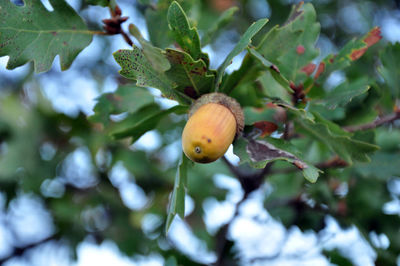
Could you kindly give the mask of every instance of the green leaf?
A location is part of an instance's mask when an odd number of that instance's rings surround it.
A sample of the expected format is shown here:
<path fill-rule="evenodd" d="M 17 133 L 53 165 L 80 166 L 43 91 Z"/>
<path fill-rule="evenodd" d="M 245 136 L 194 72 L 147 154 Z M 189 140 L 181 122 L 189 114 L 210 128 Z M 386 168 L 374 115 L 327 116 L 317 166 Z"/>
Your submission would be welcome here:
<path fill-rule="evenodd" d="M 316 112 L 320 114 L 323 117 L 329 120 L 333 120 L 338 121 L 344 119 L 345 115 L 345 108 L 343 107 L 338 107 L 334 109 L 328 109 L 325 105 L 321 104 L 317 104 L 317 101 L 315 100 L 309 104 L 308 109 L 311 113 Z"/>
<path fill-rule="evenodd" d="M 156 11 L 151 8 L 147 8 L 145 14 L 146 22 L 150 40 L 152 44 L 153 44 L 157 47 L 164 48 L 169 47 L 173 43 L 173 39 L 171 38 L 170 34 L 166 34 L 169 32 L 169 28 L 168 23 L 164 23 L 166 19 L 167 13 L 167 7 L 162 8 L 159 0 Z"/>
<path fill-rule="evenodd" d="M 165 262 L 165 266 L 178 266 L 178 264 L 176 258 L 172 256 L 170 256 Z"/>
<path fill-rule="evenodd" d="M 160 175 L 160 173 L 153 163 L 148 158 L 145 151 L 138 150 L 124 149 L 118 149 L 113 153 L 112 162 L 112 166 L 121 161 L 125 167 L 129 172 L 135 176 L 135 180 L 139 182 L 139 183 L 143 180 L 147 181 L 149 178 L 149 176 L 155 176 Z"/>
<path fill-rule="evenodd" d="M 207 68 L 203 60 L 194 61 L 192 57 L 188 54 L 182 51 L 171 49 L 166 49 L 166 55 L 171 65 L 171 69 L 165 73 L 168 78 L 177 84 L 176 90 L 180 91 L 188 95 L 192 96 L 192 98 L 197 98 L 201 95 L 210 92 L 211 89 L 214 83 L 215 76 L 207 73 Z"/>
<path fill-rule="evenodd" d="M 338 248 L 336 248 L 332 250 L 324 250 L 323 253 L 329 260 L 331 264 L 345 266 L 352 266 L 354 265 L 352 261 L 344 255 L 343 254 Z"/>
<path fill-rule="evenodd" d="M 137 80 L 137 85 L 143 87 L 152 87 L 161 89 L 163 88 L 167 88 L 166 90 L 172 90 L 173 86 L 172 82 L 167 79 L 164 74 L 156 71 L 144 55 L 141 49 L 140 50 L 137 46 L 133 46 L 133 50 L 119 50 L 113 54 L 115 59 L 122 69 L 118 72 L 123 76 L 129 79 Z M 173 95 L 172 91 L 170 94 Z"/>
<path fill-rule="evenodd" d="M 380 57 L 382 65 L 378 67 L 378 71 L 387 84 L 391 91 L 393 98 L 397 99 L 400 98 L 400 64 L 399 60 L 400 56 L 400 43 L 396 43 L 394 44 L 390 44 L 380 53 Z"/>
<path fill-rule="evenodd" d="M 185 104 L 190 104 L 191 100 L 188 96 L 178 91 L 174 90 L 175 84 L 168 79 L 165 74 L 154 69 L 151 64 L 144 55 L 141 49 L 133 45 L 133 50 L 119 50 L 113 54 L 115 59 L 122 69 L 118 72 L 123 76 L 129 79 L 132 79 L 137 81 L 136 85 L 143 87 L 153 87 L 161 90 L 165 97 L 176 100 L 180 103 Z"/>
<path fill-rule="evenodd" d="M 229 23 L 230 23 L 233 18 L 234 14 L 240 9 L 238 7 L 234 6 L 224 11 L 214 23 L 212 24 L 213 26 L 207 30 L 202 38 L 201 42 L 202 46 L 204 46 L 211 42 L 212 40 L 217 34 L 220 30 L 222 28 L 228 24 Z"/>
<path fill-rule="evenodd" d="M 311 165 L 310 166 L 302 170 L 303 174 L 303 175 L 305 178 L 307 180 L 312 183 L 314 183 L 316 182 L 318 178 L 320 173 L 322 173 L 322 171 L 315 167 Z"/>
<path fill-rule="evenodd" d="M 256 49 L 252 48 L 248 48 L 247 50 L 248 50 L 251 56 L 259 61 L 264 67 L 269 68 L 273 66 L 274 64 L 266 59 L 263 55 L 259 53 Z"/>
<path fill-rule="evenodd" d="M 168 210 L 168 215 L 166 223 L 166 234 L 167 234 L 175 216 L 178 214 L 184 220 L 185 206 L 185 198 L 187 182 L 187 169 L 190 162 L 187 158 L 183 152 L 177 171 L 175 178 L 175 182 L 173 191 L 170 200 Z"/>
<path fill-rule="evenodd" d="M 359 59 L 367 50 L 370 47 L 379 41 L 382 37 L 380 34 L 380 27 L 375 27 L 363 37 L 360 39 L 354 39 L 348 42 L 340 51 L 336 56 L 332 54 L 326 57 L 318 66 L 314 78 L 319 80 L 317 81 L 322 84 L 324 80 L 334 71 L 343 69 L 351 65 L 352 62 Z"/>
<path fill-rule="evenodd" d="M 105 7 L 109 6 L 110 2 L 110 0 L 84 0 L 84 2 L 90 5 L 97 5 Z"/>
<path fill-rule="evenodd" d="M 96 99 L 97 103 L 94 108 L 94 114 L 88 118 L 92 122 L 101 123 L 106 126 L 110 123 L 110 114 L 120 114 L 126 112 L 133 113 L 145 106 L 154 102 L 154 98 L 150 92 L 147 89 L 130 85 L 120 86 L 114 93 L 107 93 L 103 94 Z"/>
<path fill-rule="evenodd" d="M 245 83 L 241 84 L 235 88 L 235 89 L 229 96 L 236 99 L 238 102 L 242 107 L 249 106 L 261 107 L 265 104 L 265 100 L 263 99 L 263 95 L 259 92 L 257 87 L 256 86 L 257 84 L 253 82 L 249 83 Z"/>
<path fill-rule="evenodd" d="M 29 173 L 36 167 L 38 157 L 40 157 L 38 149 L 42 123 L 40 117 L 37 116 L 37 113 L 32 112 L 26 108 L 20 103 L 20 99 L 14 95 L 11 95 L 1 100 L 0 105 L 0 121 L 2 134 L 9 136 L 6 140 L 7 147 L 6 152 L 0 154 L 0 180 L 9 178 L 12 179 L 27 172 Z M 18 169 L 20 169 L 22 173 L 18 174 Z M 0 144 L 3 140 L 0 136 Z M 25 159 L 21 160 L 22 154 Z"/>
<path fill-rule="evenodd" d="M 130 24 L 129 27 L 129 31 L 139 42 L 143 50 L 143 53 L 146 58 L 150 63 L 153 68 L 159 72 L 163 72 L 167 71 L 171 67 L 168 60 L 166 59 L 162 49 L 153 46 L 151 43 L 144 39 L 139 30 L 134 24 Z"/>
<path fill-rule="evenodd" d="M 259 80 L 267 97 L 274 98 L 278 98 L 284 101 L 289 104 L 293 103 L 291 95 L 293 92 L 287 79 L 281 75 L 280 70 L 273 64 L 269 61 L 264 58 L 258 51 L 253 48 L 247 49 L 251 55 L 256 59 L 265 67 L 269 70 L 264 72 L 259 78 Z"/>
<path fill-rule="evenodd" d="M 376 137 L 375 137 L 377 145 L 381 147 L 383 150 L 392 151 L 396 151 L 400 149 L 400 129 L 392 128 L 391 127 L 388 131 L 387 128 L 383 127 L 384 128 L 377 128 L 375 131 Z"/>
<path fill-rule="evenodd" d="M 200 43 L 199 35 L 196 28 L 190 26 L 188 19 L 185 13 L 180 5 L 175 1 L 173 1 L 168 9 L 168 13 L 167 17 L 170 28 L 176 41 L 179 45 L 185 52 L 189 53 L 194 60 L 203 60 L 206 65 L 209 66 L 209 59 L 207 54 L 202 53 Z"/>
<path fill-rule="evenodd" d="M 141 118 L 143 114 L 137 114 L 135 115 L 136 122 L 131 124 L 129 127 L 121 131 L 114 131 L 111 133 L 114 138 L 119 139 L 127 137 L 132 137 L 132 143 L 136 141 L 145 133 L 155 128 L 162 118 L 172 113 L 183 114 L 187 112 L 188 108 L 189 107 L 185 106 L 177 105 L 166 110 L 162 110 L 155 113 L 151 113 L 147 116 L 140 119 L 136 119 L 137 118 Z"/>
<path fill-rule="evenodd" d="M 6 68 L 13 69 L 30 61 L 34 61 L 34 68 L 36 73 L 44 72 L 49 70 L 56 55 L 60 55 L 60 63 L 62 71 L 68 69 L 78 54 L 91 42 L 93 33 L 87 29 L 86 25 L 76 12 L 63 0 L 51 1 L 54 11 L 50 12 L 38 1 L 26 0 L 24 6 L 16 6 L 8 0 L 0 0 L 0 56 L 9 55 L 9 60 Z"/>
<path fill-rule="evenodd" d="M 237 87 L 250 83 L 254 83 L 254 79 L 255 80 L 265 71 L 265 67 L 259 65 L 255 63 L 253 58 L 250 54 L 246 54 L 239 69 L 233 72 L 224 79 L 219 90 L 227 95 L 231 95 Z"/>
<path fill-rule="evenodd" d="M 355 169 L 364 177 L 376 177 L 381 179 L 386 180 L 394 176 L 400 176 L 400 167 L 399 169 L 400 161 L 400 153 L 392 153 L 378 152 L 371 156 L 371 162 L 367 163 L 360 163 L 355 165 Z"/>
<path fill-rule="evenodd" d="M 322 102 L 326 106 L 331 109 L 335 109 L 339 106 L 343 106 L 352 101 L 353 98 L 367 92 L 370 89 L 368 77 L 363 77 L 351 82 L 346 81 L 341 84 L 328 93 L 324 98 Z"/>
<path fill-rule="evenodd" d="M 268 60 L 278 66 L 283 76 L 296 84 L 302 83 L 307 77 L 306 73 L 301 70 L 314 59 L 318 56 L 319 52 L 315 47 L 316 42 L 320 31 L 320 24 L 316 20 L 316 15 L 315 10 L 311 3 L 301 4 L 293 7 L 291 14 L 285 24 L 280 27 L 276 26 L 270 30 L 258 46 L 256 50 Z"/>
<path fill-rule="evenodd" d="M 317 181 L 319 174 L 323 172 L 310 164 L 300 159 L 302 156 L 295 146 L 288 142 L 278 139 L 268 138 L 261 140 L 256 140 L 252 139 L 248 140 L 244 138 L 240 138 L 234 142 L 234 152 L 240 159 L 240 163 L 250 163 L 250 165 L 256 168 L 264 168 L 267 163 L 278 160 L 282 160 L 291 163 L 301 170 L 305 178 L 309 181 L 313 183 Z"/>
<path fill-rule="evenodd" d="M 252 39 L 254 35 L 260 31 L 265 25 L 268 21 L 268 19 L 261 19 L 254 23 L 248 28 L 239 41 L 225 59 L 218 69 L 217 77 L 216 82 L 216 91 L 218 91 L 218 88 L 220 84 L 225 71 L 225 70 L 231 62 L 233 58 L 239 54 L 250 44 Z"/>
<path fill-rule="evenodd" d="M 243 110 L 245 118 L 245 124 L 248 125 L 252 125 L 256 122 L 261 121 L 275 121 L 276 108 L 262 108 L 248 107 L 244 107 Z"/>
<path fill-rule="evenodd" d="M 158 104 L 154 103 L 153 104 L 149 104 L 144 106 L 135 112 L 130 114 L 127 114 L 125 118 L 120 121 L 116 120 L 118 121 L 109 124 L 105 129 L 108 135 L 112 135 L 116 133 L 123 132 L 131 128 L 137 124 L 147 119 L 148 119 L 161 111 L 160 107 Z"/>
<path fill-rule="evenodd" d="M 305 120 L 312 123 L 314 122 L 314 114 L 305 109 L 299 108 L 297 108 L 291 105 L 284 103 L 279 103 L 279 106 L 286 108 L 289 113 L 300 119 Z"/>
<path fill-rule="evenodd" d="M 326 145 L 342 159 L 351 164 L 353 163 L 353 160 L 364 162 L 369 162 L 370 160 L 367 154 L 375 151 L 379 149 L 378 146 L 361 141 L 357 140 L 351 138 L 351 134 L 341 129 L 339 126 L 328 120 L 326 120 L 319 115 L 315 113 L 315 123 L 306 120 L 300 119 L 296 121 L 299 126 L 299 131 L 311 136 L 318 140 Z"/>
<path fill-rule="evenodd" d="M 376 108 L 377 104 L 381 102 L 382 92 L 379 88 L 375 86 L 371 86 L 367 93 L 361 95 L 355 98 L 354 98 L 352 102 L 348 103 L 347 108 L 346 117 L 342 121 L 343 125 L 347 125 L 352 126 L 358 125 L 374 121 L 379 114 Z"/>
<path fill-rule="evenodd" d="M 280 82 L 276 81 L 271 72 L 275 70 L 268 70 L 270 71 L 265 71 L 258 79 L 258 80 L 260 84 L 264 95 L 272 99 L 279 99 L 290 105 L 291 104 L 292 104 L 291 90 L 289 86 L 283 86 Z"/>

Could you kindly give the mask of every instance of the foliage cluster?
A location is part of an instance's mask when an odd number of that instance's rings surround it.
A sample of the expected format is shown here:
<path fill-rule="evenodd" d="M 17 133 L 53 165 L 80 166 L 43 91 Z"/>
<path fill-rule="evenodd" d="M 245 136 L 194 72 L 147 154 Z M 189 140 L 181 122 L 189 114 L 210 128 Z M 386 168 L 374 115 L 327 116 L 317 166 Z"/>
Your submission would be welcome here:
<path fill-rule="evenodd" d="M 238 179 L 244 192 L 242 201 L 268 181 L 274 189 L 264 202 L 265 207 L 287 227 L 295 225 L 302 229 L 322 230 L 326 214 L 335 217 L 344 227 L 354 225 L 368 238 L 370 232 L 387 234 L 390 244 L 386 249 L 377 248 L 377 261 L 383 265 L 394 265 L 400 250 L 399 217 L 382 212 L 383 205 L 396 196 L 388 185 L 400 175 L 400 131 L 398 121 L 400 117 L 400 43 L 393 44 L 382 40 L 381 29 L 373 26 L 362 36 L 355 38 L 338 31 L 331 39 L 341 48 L 330 55 L 316 47 L 319 37 L 331 33 L 332 28 L 321 26 L 316 9 L 324 14 L 335 15 L 336 3 L 316 4 L 301 2 L 290 8 L 280 1 L 269 1 L 272 12 L 271 21 L 266 18 L 256 20 L 236 6 L 227 8 L 220 6 L 223 1 L 138 1 L 137 6 L 146 20 L 150 39 L 146 40 L 135 24 L 129 24 L 128 33 L 121 26 L 127 19 L 115 1 L 99 0 L 83 1 L 82 11 L 91 4 L 109 8 L 111 18 L 103 20 L 104 30 L 90 30 L 86 25 L 96 18 L 84 19 L 64 1 L 50 1 L 54 11 L 48 11 L 39 1 L 25 0 L 21 6 L 6 0 L 0 0 L 0 56 L 9 56 L 7 68 L 12 69 L 31 62 L 31 71 L 19 81 L 1 81 L 2 89 L 7 92 L 0 96 L 0 188 L 9 204 L 22 190 L 39 196 L 51 214 L 57 229 L 50 239 L 66 239 L 73 248 L 89 234 L 97 240 L 112 239 L 127 254 L 161 253 L 171 263 L 186 265 L 193 262 L 168 243 L 160 244 L 176 215 L 187 220 L 197 237 L 205 241 L 210 249 L 217 250 L 217 265 L 236 259 L 226 235 L 227 225 L 222 227 L 217 235 L 211 235 L 204 226 L 202 203 L 211 196 L 223 200 L 227 193 L 210 182 L 216 173 L 232 175 Z M 55 112 L 39 91 L 33 98 L 23 88 L 30 82 L 34 88 L 37 73 L 50 71 L 54 59 L 58 54 L 62 70 L 67 70 L 82 50 L 91 43 L 93 35 L 121 35 L 133 48 L 114 51 L 113 57 L 120 66 L 119 86 L 116 90 L 99 95 L 93 114 L 88 118 L 82 113 L 75 118 Z M 179 161 L 170 156 L 171 150 L 176 149 L 190 104 L 202 95 L 211 92 L 222 92 L 238 100 L 244 109 L 246 128 L 233 144 L 233 151 L 240 159 L 240 166 L 233 165 L 225 158 L 209 165 L 193 164 L 182 154 Z M 129 210 L 119 196 L 121 188 L 111 177 L 113 170 L 122 164 L 148 196 L 148 205 L 138 210 Z M 216 69 L 204 46 L 224 49 L 220 39 L 230 29 L 242 33 L 232 48 Z M 158 133 L 161 144 L 154 151 L 135 149 L 131 146 L 152 129 Z M 90 158 L 86 173 L 75 169 L 68 158 L 79 151 Z M 150 232 L 144 232 L 142 224 L 145 215 L 154 214 L 161 220 Z M 174 106 L 165 109 L 149 87 L 161 90 L 162 97 L 177 101 Z M 196 203 L 194 211 L 185 218 L 185 197 L 188 193 Z M 226 70 L 232 61 L 245 54 L 239 68 L 229 74 Z M 340 254 L 327 251 L 326 256 L 333 261 L 342 259 Z M 80 184 L 90 174 L 94 182 Z M 341 82 L 331 82 L 335 75 L 341 75 Z M 237 1 L 243 7 L 253 1 Z M 378 1 L 377 6 L 387 5 Z M 340 193 L 344 186 L 348 191 Z"/>

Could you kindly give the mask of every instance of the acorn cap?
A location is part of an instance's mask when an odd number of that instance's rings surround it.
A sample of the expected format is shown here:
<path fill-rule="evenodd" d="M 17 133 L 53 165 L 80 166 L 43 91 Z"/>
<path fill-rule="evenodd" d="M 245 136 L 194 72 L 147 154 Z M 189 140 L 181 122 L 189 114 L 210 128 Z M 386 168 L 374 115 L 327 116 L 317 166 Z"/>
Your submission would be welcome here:
<path fill-rule="evenodd" d="M 233 98 L 226 95 L 222 93 L 218 93 L 214 92 L 216 93 L 211 93 L 202 95 L 202 96 L 195 101 L 189 112 L 189 118 L 202 106 L 209 103 L 213 103 L 220 104 L 226 107 L 231 111 L 234 116 L 236 120 L 237 128 L 236 127 L 236 132 L 237 136 L 242 130 L 243 132 L 244 124 L 244 114 L 242 109 L 239 103 Z"/>

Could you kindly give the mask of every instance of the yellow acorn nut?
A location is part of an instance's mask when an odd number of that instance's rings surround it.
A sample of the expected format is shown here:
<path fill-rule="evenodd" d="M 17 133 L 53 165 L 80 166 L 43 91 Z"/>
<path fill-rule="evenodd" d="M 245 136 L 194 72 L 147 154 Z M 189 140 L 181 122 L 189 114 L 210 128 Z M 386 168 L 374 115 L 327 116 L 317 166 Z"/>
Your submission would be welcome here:
<path fill-rule="evenodd" d="M 244 119 L 243 112 L 239 104 L 233 99 L 221 93 L 210 93 L 203 96 L 196 101 L 189 113 L 189 119 L 182 133 L 182 147 L 184 152 L 188 158 L 195 162 L 202 163 L 209 163 L 214 161 L 223 156 L 234 139 L 236 135 L 240 133 L 243 129 L 244 123 Z"/>

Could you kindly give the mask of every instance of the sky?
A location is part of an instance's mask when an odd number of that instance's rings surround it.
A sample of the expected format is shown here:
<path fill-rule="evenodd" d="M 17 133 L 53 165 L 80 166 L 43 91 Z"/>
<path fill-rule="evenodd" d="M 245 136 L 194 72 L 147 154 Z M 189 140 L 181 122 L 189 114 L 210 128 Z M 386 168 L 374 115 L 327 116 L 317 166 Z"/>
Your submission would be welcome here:
<path fill-rule="evenodd" d="M 228 236 L 234 243 L 234 247 L 240 255 L 243 265 L 315 265 L 331 265 L 321 253 L 323 249 L 331 250 L 337 249 L 356 265 L 372 266 L 377 255 L 355 226 L 343 230 L 332 216 L 326 216 L 326 227 L 320 232 L 309 231 L 303 232 L 296 226 L 286 229 L 283 224 L 268 213 L 263 206 L 263 202 L 274 189 L 268 183 L 251 195 L 239 208 L 239 214 L 231 223 Z M 38 82 L 42 85 L 44 95 L 50 100 L 55 110 L 74 117 L 81 111 L 88 115 L 92 115 L 95 99 L 101 93 L 114 91 L 117 87 L 116 81 L 110 78 L 105 81 L 103 87 L 99 89 L 93 80 L 82 75 L 78 67 L 82 64 L 90 64 L 91 59 L 101 52 L 99 37 L 95 37 L 91 45 L 82 52 L 69 70 L 61 73 L 57 57 L 53 65 L 53 70 L 61 75 L 37 75 Z M 107 240 L 98 245 L 89 237 L 77 247 L 78 262 L 70 261 L 71 251 L 66 245 L 54 242 L 49 242 L 31 250 L 21 258 L 9 260 L 4 266 L 47 265 L 72 265 L 76 266 L 99 265 L 142 265 L 150 266 L 163 265 L 165 261 L 159 254 L 129 257 L 121 253 L 113 240 Z M 23 240 L 24 236 L 44 238 L 53 234 L 52 219 L 41 201 L 29 194 L 21 194 L 11 205 L 9 210 L 4 209 L 4 198 L 0 197 L 0 256 L 11 252 L 10 243 L 15 239 Z M 244 193 L 238 181 L 230 176 L 218 174 L 213 177 L 213 181 L 217 187 L 228 191 L 226 199 L 220 202 L 211 195 L 201 205 L 205 212 L 204 219 L 209 234 L 215 234 L 220 227 L 231 220 L 235 212 L 235 207 Z M 76 182 L 75 177 L 84 176 L 81 187 L 93 185 L 96 181 L 91 168 L 95 162 L 91 162 L 89 151 L 82 146 L 69 155 L 59 176 L 44 183 L 42 187 L 42 193 L 64 193 L 53 188 L 61 187 L 64 182 Z M 189 226 L 177 217 L 170 230 L 169 241 L 180 251 L 195 261 L 211 264 L 216 258 L 216 254 L 207 248 L 204 242 L 195 237 Z M 110 178 L 113 185 L 119 189 L 121 197 L 128 208 L 134 211 L 144 208 L 149 199 L 143 190 L 133 182 L 134 178 L 121 164 L 117 164 L 110 173 Z M 381 26 L 384 38 L 390 41 L 400 41 L 400 11 L 386 11 L 376 23 Z M 143 136 L 134 145 L 135 149 L 149 150 L 156 149 L 160 143 L 158 131 L 150 131 Z M 120 5 L 125 14 L 132 18 L 146 39 L 148 35 L 144 19 L 131 5 L 121 1 Z M 208 45 L 204 49 L 209 55 L 215 69 L 235 44 L 227 41 L 224 49 L 215 51 Z M 363 26 L 346 19 L 351 14 L 350 18 L 357 20 L 357 11 L 354 6 L 350 6 L 341 14 L 345 22 L 355 32 L 365 31 Z M 0 57 L 0 74 L 11 77 L 23 75 L 28 70 L 26 65 L 11 71 L 5 69 L 7 57 Z M 157 215 L 149 215 L 144 218 L 142 224 L 143 231 L 152 237 L 152 229 L 162 222 Z M 377 248 L 387 248 L 389 244 L 386 235 L 377 235 L 372 232 L 369 237 Z M 86 15 L 101 19 L 109 17 L 107 9 L 99 7 L 90 7 Z M 395 215 L 400 215 L 400 202 L 395 198 L 386 204 L 383 211 Z M 270 15 L 269 7 L 253 0 L 249 4 L 259 5 L 254 14 L 256 18 Z M 161 98 L 159 90 L 151 89 L 161 106 L 167 108 L 177 103 Z M 112 42 L 113 50 L 130 47 L 117 35 Z M 226 71 L 231 72 L 239 67 L 244 55 L 240 53 Z M 187 195 L 185 212 L 188 216 L 197 204 Z M 170 151 L 171 156 L 179 157 L 180 141 L 171 144 Z M 393 179 L 392 195 L 400 195 L 400 179 Z M 339 72 L 330 78 L 331 86 L 339 83 L 342 78 Z M 235 156 L 230 148 L 227 155 L 232 164 L 237 164 L 239 159 Z M 12 223 L 16 230 L 13 235 L 4 228 L 7 223 Z M 109 61 L 116 73 L 119 68 L 110 54 Z M 318 44 L 332 49 L 327 40 L 322 38 Z M 51 147 L 44 147 L 43 156 L 51 156 Z M 79 5 L 80 0 L 66 0 L 75 8 Z M 102 214 L 100 209 L 95 213 L 82 214 L 88 216 Z M 50 8 L 47 0 L 42 0 L 43 4 Z M 252 260 L 257 255 L 257 260 Z"/>

